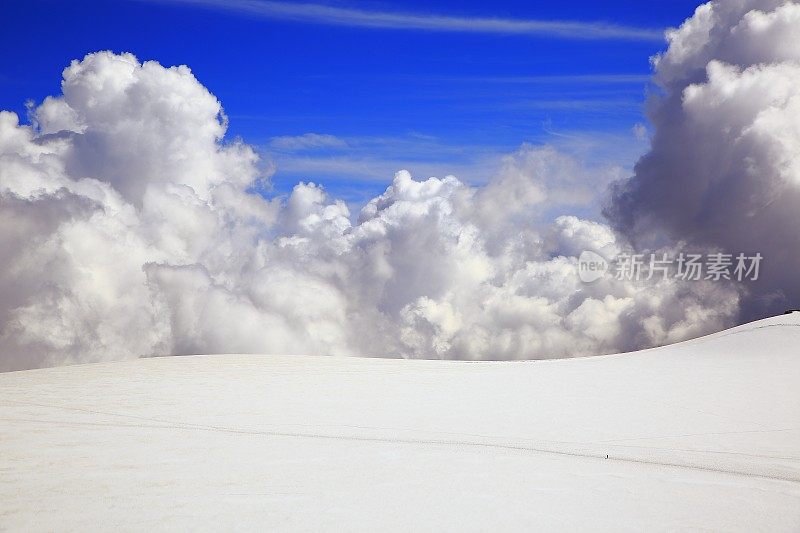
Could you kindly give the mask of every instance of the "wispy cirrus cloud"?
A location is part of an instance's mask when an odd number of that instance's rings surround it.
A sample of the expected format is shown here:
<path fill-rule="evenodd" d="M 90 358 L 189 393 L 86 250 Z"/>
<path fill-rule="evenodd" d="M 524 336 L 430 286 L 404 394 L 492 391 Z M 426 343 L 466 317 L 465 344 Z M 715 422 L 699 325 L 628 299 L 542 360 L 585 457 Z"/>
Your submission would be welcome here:
<path fill-rule="evenodd" d="M 522 99 L 504 104 L 510 109 L 554 110 L 575 110 L 598 111 L 611 111 L 623 109 L 635 109 L 641 107 L 641 102 L 633 99 L 607 99 L 566 98 L 562 99 Z"/>
<path fill-rule="evenodd" d="M 355 27 L 450 32 L 539 36 L 547 36 L 571 39 L 590 40 L 615 40 L 660 41 L 664 39 L 663 29 L 643 28 L 600 22 L 503 18 L 491 17 L 471 17 L 397 11 L 378 11 L 334 6 L 312 3 L 299 3 L 268 0 L 144 0 L 158 3 L 183 4 L 216 9 L 239 14 L 265 18 L 319 24 Z"/>
<path fill-rule="evenodd" d="M 305 133 L 305 134 L 294 136 L 280 136 L 271 138 L 269 143 L 270 147 L 279 150 L 294 151 L 329 148 L 343 148 L 348 145 L 345 141 L 335 136 L 327 134 Z"/>
<path fill-rule="evenodd" d="M 346 178 L 351 181 L 385 183 L 400 169 L 407 169 L 418 175 L 425 176 L 456 174 L 461 178 L 471 182 L 484 181 L 489 174 L 496 169 L 500 157 L 514 147 L 500 146 L 487 146 L 452 142 L 416 132 L 395 136 L 357 136 L 341 137 L 329 134 L 307 133 L 301 135 L 272 137 L 261 149 L 262 155 L 275 163 L 279 178 L 287 174 L 290 178 L 325 182 L 332 178 Z"/>
<path fill-rule="evenodd" d="M 517 84 L 559 84 L 582 85 L 635 85 L 648 83 L 651 79 L 651 74 L 612 74 L 579 74 L 555 75 L 509 76 L 479 76 L 447 77 L 438 78 L 440 81 L 474 83 Z"/>
<path fill-rule="evenodd" d="M 262 156 L 274 164 L 278 172 L 272 180 L 284 184 L 304 180 L 327 184 L 344 180 L 364 186 L 368 184 L 387 184 L 397 170 L 406 169 L 421 177 L 454 175 L 471 184 L 481 184 L 498 171 L 504 157 L 519 147 L 503 143 L 480 144 L 441 138 L 416 132 L 396 136 L 360 136 L 340 137 L 328 134 L 305 134 L 296 136 L 274 137 L 258 148 Z M 528 142 L 550 145 L 565 153 L 574 155 L 594 167 L 619 167 L 636 160 L 646 148 L 646 140 L 630 129 L 612 132 L 593 131 L 555 130 L 549 121 L 542 124 L 540 132 L 526 136 Z M 305 143 L 306 139 L 325 139 L 330 141 L 313 145 Z"/>

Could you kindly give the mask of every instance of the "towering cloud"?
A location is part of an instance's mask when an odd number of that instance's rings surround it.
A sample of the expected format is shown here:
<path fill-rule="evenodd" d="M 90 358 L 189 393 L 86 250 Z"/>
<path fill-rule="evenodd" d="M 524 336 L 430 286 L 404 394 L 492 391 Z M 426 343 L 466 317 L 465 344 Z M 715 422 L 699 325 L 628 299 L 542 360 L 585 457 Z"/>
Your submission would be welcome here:
<path fill-rule="evenodd" d="M 763 278 L 744 295 L 741 320 L 777 313 L 800 302 L 800 231 L 800 31 L 800 3 L 774 0 L 737 0 L 712 2 L 701 6 L 680 28 L 668 33 L 669 49 L 655 59 L 655 80 L 660 89 L 649 101 L 649 114 L 654 130 L 651 151 L 638 162 L 633 178 L 617 183 L 607 212 L 615 227 L 642 248 L 681 240 L 686 247 L 764 254 Z"/>
<path fill-rule="evenodd" d="M 577 256 L 586 248 L 612 255 L 628 247 L 608 226 L 562 214 L 592 200 L 587 175 L 606 183 L 614 174 L 603 176 L 549 147 L 522 146 L 486 187 L 469 187 L 453 176 L 416 181 L 404 170 L 356 216 L 317 185 L 300 182 L 288 196 L 269 200 L 253 192 L 260 179 L 257 154 L 245 143 L 225 141 L 226 120 L 219 103 L 185 67 L 169 67 L 103 51 L 73 62 L 63 73 L 62 93 L 30 109 L 30 125 L 21 125 L 15 113 L 0 114 L 0 370 L 163 354 L 226 352 L 295 353 L 484 359 L 553 357 L 617 351 L 679 340 L 728 326 L 738 309 L 738 295 L 730 285 L 666 280 L 632 284 L 608 277 L 586 285 L 576 275 Z M 790 169 L 780 141 L 795 142 L 790 128 L 779 139 L 766 126 L 749 128 L 746 146 L 773 146 L 770 157 L 749 160 L 748 168 Z M 733 95 L 767 71 L 786 81 L 793 66 L 782 64 L 754 67 L 750 72 L 719 63 L 712 75 L 737 81 Z M 643 171 L 617 200 L 618 207 L 638 196 L 656 213 L 666 214 Z M 751 16 L 740 33 L 785 23 L 794 11 Z M 677 53 L 682 29 L 658 66 L 665 81 L 679 78 Z M 698 109 L 725 105 L 725 97 L 714 95 L 712 83 L 690 90 Z M 737 111 L 745 117 L 764 100 L 775 101 L 779 88 L 752 89 L 756 104 Z M 715 125 L 733 117 L 722 108 L 697 131 L 718 132 Z M 629 220 L 638 229 L 642 210 L 633 204 Z M 679 135 L 681 121 L 656 135 Z M 727 201 L 743 201 L 747 189 L 735 190 Z M 666 104 L 683 108 L 688 104 L 670 95 Z M 762 121 L 784 121 L 779 109 Z M 789 204 L 780 194 L 773 200 L 782 210 Z M 732 145 L 728 151 L 742 155 L 754 153 Z M 693 202 L 712 201 L 701 194 Z M 736 175 L 744 188 L 747 175 Z M 795 90 L 784 83 L 783 95 Z"/>

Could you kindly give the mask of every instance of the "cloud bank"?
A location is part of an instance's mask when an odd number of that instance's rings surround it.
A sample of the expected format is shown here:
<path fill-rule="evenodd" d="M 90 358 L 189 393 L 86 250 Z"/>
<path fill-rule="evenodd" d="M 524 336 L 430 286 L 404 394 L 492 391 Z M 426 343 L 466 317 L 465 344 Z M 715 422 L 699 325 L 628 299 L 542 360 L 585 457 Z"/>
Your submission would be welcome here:
<path fill-rule="evenodd" d="M 800 232 L 800 98 L 800 3 L 774 0 L 739 0 L 704 4 L 678 29 L 668 32 L 669 49 L 654 59 L 655 80 L 661 91 L 650 99 L 648 115 L 653 127 L 652 150 L 637 163 L 634 177 L 616 184 L 606 212 L 615 228 L 639 247 L 653 247 L 665 242 L 681 242 L 684 247 L 764 254 L 764 276 L 743 295 L 741 321 L 777 313 L 800 304 Z"/>
<path fill-rule="evenodd" d="M 576 257 L 586 248 L 612 255 L 628 246 L 607 225 L 563 214 L 593 201 L 583 165 L 550 147 L 525 146 L 505 160 L 497 174 L 485 187 L 470 187 L 453 176 L 416 180 L 404 170 L 356 215 L 314 183 L 299 183 L 287 197 L 267 199 L 253 192 L 266 177 L 259 174 L 257 153 L 242 141 L 225 141 L 226 120 L 219 101 L 184 66 L 168 68 L 124 54 L 102 52 L 87 55 L 64 70 L 61 94 L 30 108 L 29 125 L 21 124 L 14 113 L 0 112 L 0 347 L 0 370 L 166 354 L 238 352 L 484 359 L 540 358 L 613 352 L 675 341 L 729 326 L 738 308 L 738 294 L 730 285 L 668 281 L 635 284 L 607 278 L 587 286 L 576 275 Z"/>

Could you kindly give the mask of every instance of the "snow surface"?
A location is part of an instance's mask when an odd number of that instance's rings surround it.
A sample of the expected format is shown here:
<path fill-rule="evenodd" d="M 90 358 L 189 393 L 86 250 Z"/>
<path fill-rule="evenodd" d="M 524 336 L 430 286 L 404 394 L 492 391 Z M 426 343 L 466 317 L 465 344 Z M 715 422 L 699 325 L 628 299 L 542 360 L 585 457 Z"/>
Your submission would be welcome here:
<path fill-rule="evenodd" d="M 27 530 L 259 529 L 304 530 L 664 530 L 800 531 L 800 312 L 753 323 L 694 341 L 636 353 L 580 359 L 516 362 L 415 361 L 324 357 L 229 355 L 156 358 L 0 374 L 0 529 Z"/>

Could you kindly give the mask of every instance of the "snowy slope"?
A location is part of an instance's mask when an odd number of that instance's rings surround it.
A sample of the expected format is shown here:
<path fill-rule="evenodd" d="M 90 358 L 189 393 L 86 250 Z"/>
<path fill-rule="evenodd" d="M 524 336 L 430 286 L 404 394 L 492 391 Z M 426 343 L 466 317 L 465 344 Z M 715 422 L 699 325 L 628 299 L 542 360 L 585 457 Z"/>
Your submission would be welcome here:
<path fill-rule="evenodd" d="M 373 530 L 377 527 L 448 530 L 548 529 L 569 530 L 800 530 L 800 313 L 761 321 L 683 344 L 629 354 L 568 360 L 481 363 L 239 355 L 158 358 L 0 374 L 0 529 L 28 530 L 131 529 L 320 529 Z"/>

